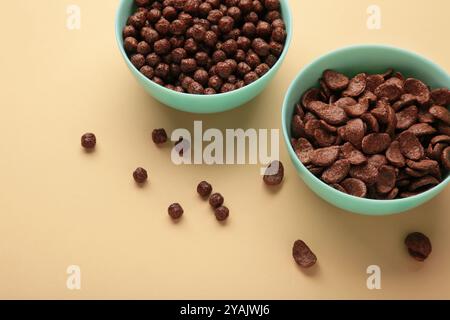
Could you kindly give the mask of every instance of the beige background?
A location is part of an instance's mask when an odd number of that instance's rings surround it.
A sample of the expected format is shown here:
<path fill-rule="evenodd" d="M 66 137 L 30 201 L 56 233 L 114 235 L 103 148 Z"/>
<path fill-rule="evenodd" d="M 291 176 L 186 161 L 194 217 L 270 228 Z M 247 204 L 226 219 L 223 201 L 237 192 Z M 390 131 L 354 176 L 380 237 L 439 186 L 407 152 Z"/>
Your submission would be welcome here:
<path fill-rule="evenodd" d="M 313 195 L 297 176 L 282 143 L 281 155 L 286 167 L 286 179 L 279 192 L 271 192 L 262 184 L 258 166 L 173 166 L 170 160 L 170 148 L 157 149 L 150 141 L 152 128 L 164 127 L 169 131 L 181 127 L 191 128 L 194 120 L 203 120 L 205 128 L 280 128 L 280 104 L 289 83 L 303 66 L 317 56 L 344 45 L 373 42 L 394 44 L 424 54 L 450 71 L 448 32 L 450 3 L 446 0 L 341 0 L 291 0 L 295 24 L 294 42 L 283 66 L 273 82 L 261 96 L 242 108 L 225 114 L 204 116 L 181 113 L 163 106 L 147 95 L 130 74 L 117 51 L 114 35 L 114 16 L 118 0 L 25 0 L 4 2 L 0 11 L 2 50 L 1 59 L 0 124 L 0 298 L 238 298 L 298 299 L 309 298 L 450 298 L 450 217 L 448 207 L 449 189 L 428 204 L 407 214 L 380 218 L 358 216 L 338 210 Z M 202 179 L 207 179 L 224 195 L 232 217 L 225 227 L 217 223 L 208 205 L 197 197 L 194 186 Z M 404 234 L 417 230 L 424 232 L 432 239 L 434 251 L 427 263 L 419 264 L 409 258 L 403 245 Z M 296 266 L 291 256 L 292 243 L 300 238 L 308 242 L 319 258 L 319 264 L 307 273 Z M 382 267 L 382 290 L 369 291 L 366 287 L 366 267 L 373 263 Z M 73 292 L 66 288 L 66 267 L 73 264 L 80 265 L 82 273 L 82 290 Z M 82 30 L 72 32 L 66 28 L 66 6 L 78 4 L 82 11 Z M 382 8 L 382 29 L 370 31 L 366 26 L 366 8 L 374 2 Z M 80 135 L 87 131 L 96 132 L 99 146 L 94 154 L 84 154 L 79 145 Z M 181 223 L 175 225 L 167 218 L 166 207 L 175 200 L 183 204 L 186 213 Z M 141 189 L 135 186 L 130 175 L 136 166 L 147 167 L 151 183 Z"/>

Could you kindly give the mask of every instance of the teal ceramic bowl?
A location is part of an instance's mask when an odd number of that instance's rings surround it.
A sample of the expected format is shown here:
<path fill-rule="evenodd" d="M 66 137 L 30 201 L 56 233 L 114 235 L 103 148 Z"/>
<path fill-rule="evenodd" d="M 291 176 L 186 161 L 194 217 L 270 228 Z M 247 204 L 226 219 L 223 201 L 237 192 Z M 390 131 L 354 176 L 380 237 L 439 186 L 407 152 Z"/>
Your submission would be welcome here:
<path fill-rule="evenodd" d="M 450 88 L 450 76 L 440 67 L 431 61 L 419 55 L 409 51 L 388 46 L 376 45 L 361 45 L 338 49 L 319 58 L 303 68 L 291 85 L 285 98 L 282 111 L 282 122 L 284 139 L 291 159 L 301 178 L 316 194 L 328 202 L 342 209 L 359 214 L 378 216 L 393 214 L 408 211 L 430 200 L 442 191 L 450 183 L 450 176 L 437 186 L 419 195 L 410 198 L 395 200 L 375 200 L 358 198 L 338 191 L 324 183 L 310 172 L 298 159 L 291 145 L 290 125 L 295 105 L 300 99 L 303 92 L 314 86 L 318 86 L 318 80 L 325 69 L 333 69 L 351 76 L 361 72 L 381 73 L 392 67 L 408 77 L 414 77 L 422 80 L 433 88 L 444 87 Z"/>
<path fill-rule="evenodd" d="M 262 77 L 253 83 L 240 89 L 227 93 L 208 96 L 206 95 L 195 95 L 184 93 L 179 93 L 156 84 L 141 74 L 131 63 L 123 47 L 122 31 L 128 18 L 132 14 L 134 7 L 134 0 L 121 0 L 116 16 L 115 30 L 116 38 L 121 54 L 126 64 L 133 75 L 148 93 L 162 103 L 176 109 L 187 112 L 196 113 L 217 113 L 233 109 L 242 105 L 253 99 L 263 91 L 276 74 L 285 58 L 289 48 L 292 37 L 292 20 L 291 11 L 287 0 L 281 0 L 281 12 L 286 25 L 287 35 L 286 44 L 283 52 L 277 63 Z"/>

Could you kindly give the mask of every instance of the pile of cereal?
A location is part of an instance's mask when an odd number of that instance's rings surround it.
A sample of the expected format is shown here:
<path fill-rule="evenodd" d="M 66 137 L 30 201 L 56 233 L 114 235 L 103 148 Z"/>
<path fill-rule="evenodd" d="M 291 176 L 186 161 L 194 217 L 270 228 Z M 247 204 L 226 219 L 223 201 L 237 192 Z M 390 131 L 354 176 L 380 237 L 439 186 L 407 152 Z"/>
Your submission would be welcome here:
<path fill-rule="evenodd" d="M 259 79 L 273 67 L 282 53 L 287 35 L 280 11 L 280 0 L 272 0 L 135 0 L 138 9 L 129 18 L 123 30 L 124 47 L 132 63 L 142 74 L 156 83 L 179 92 L 194 94 L 212 94 L 229 92 L 243 87 Z"/>
<path fill-rule="evenodd" d="M 292 122 L 292 145 L 302 163 L 314 174 L 321 178 L 324 182 L 343 192 L 359 197 L 388 200 L 413 196 L 425 191 L 438 184 L 447 176 L 450 169 L 450 113 L 447 108 L 450 104 L 450 90 L 446 88 L 432 90 L 420 80 L 413 78 L 405 78 L 401 73 L 390 70 L 384 74 L 371 74 L 361 73 L 351 78 L 337 71 L 326 70 L 319 81 L 321 87 L 313 88 L 304 93 L 301 101 L 296 107 Z"/>

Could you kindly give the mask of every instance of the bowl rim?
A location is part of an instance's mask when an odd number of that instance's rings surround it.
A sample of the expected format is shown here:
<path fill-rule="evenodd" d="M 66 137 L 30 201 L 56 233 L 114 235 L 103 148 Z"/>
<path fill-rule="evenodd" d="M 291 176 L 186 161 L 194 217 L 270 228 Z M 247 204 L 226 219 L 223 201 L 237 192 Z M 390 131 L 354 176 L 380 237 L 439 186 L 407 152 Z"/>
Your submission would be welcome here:
<path fill-rule="evenodd" d="M 283 21 L 285 22 L 287 35 L 284 48 L 282 53 L 275 64 L 271 67 L 267 73 L 252 83 L 236 90 L 224 93 L 219 93 L 212 95 L 203 95 L 177 92 L 157 84 L 143 75 L 131 62 L 123 47 L 122 30 L 120 27 L 120 16 L 125 7 L 131 0 L 121 0 L 115 14 L 115 33 L 116 41 L 122 56 L 129 68 L 133 70 L 139 78 L 139 79 L 157 90 L 162 90 L 162 93 L 182 97 L 193 97 L 206 100 L 224 97 L 238 94 L 245 90 L 251 91 L 254 88 L 258 87 L 261 82 L 263 82 L 272 76 L 279 68 L 285 59 L 291 45 L 293 32 L 293 21 L 291 8 L 289 4 L 289 0 L 280 0 L 281 7 L 285 10 L 286 15 L 283 15 Z"/>
<path fill-rule="evenodd" d="M 438 70 L 447 77 L 450 84 L 450 75 L 440 66 L 428 58 L 422 55 L 412 51 L 390 45 L 382 44 L 358 44 L 343 47 L 330 51 L 314 59 L 303 67 L 291 82 L 283 100 L 282 111 L 282 126 L 284 141 L 286 145 L 291 159 L 300 170 L 314 181 L 324 186 L 327 191 L 334 195 L 350 201 L 357 201 L 362 204 L 369 204 L 385 205 L 389 204 L 396 205 L 417 201 L 419 203 L 428 199 L 436 190 L 445 188 L 450 182 L 450 174 L 442 182 L 426 191 L 417 195 L 402 199 L 384 200 L 362 198 L 347 194 L 336 189 L 327 184 L 311 173 L 301 161 L 297 157 L 290 140 L 290 126 L 285 119 L 290 119 L 291 115 L 286 114 L 289 107 L 288 102 L 289 98 L 296 89 L 296 83 L 303 77 L 306 72 L 320 62 L 330 58 L 337 54 L 357 50 L 376 49 L 389 50 L 421 60 L 433 68 Z"/>

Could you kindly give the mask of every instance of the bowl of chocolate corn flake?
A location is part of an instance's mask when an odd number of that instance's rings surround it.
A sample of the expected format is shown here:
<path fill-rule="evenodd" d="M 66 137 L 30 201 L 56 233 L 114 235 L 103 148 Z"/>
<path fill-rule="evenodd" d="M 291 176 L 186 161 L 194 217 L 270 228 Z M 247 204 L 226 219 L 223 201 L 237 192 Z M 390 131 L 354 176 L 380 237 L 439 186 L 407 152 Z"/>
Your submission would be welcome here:
<path fill-rule="evenodd" d="M 356 213 L 368 215 L 387 215 L 408 211 L 428 201 L 440 193 L 450 183 L 450 76 L 445 70 L 428 59 L 410 51 L 383 45 L 360 45 L 343 48 L 324 55 L 303 68 L 291 85 L 285 97 L 282 113 L 283 134 L 291 160 L 303 181 L 320 197 L 339 208 Z"/>
<path fill-rule="evenodd" d="M 244 104 L 254 98 L 264 90 L 279 69 L 287 53 L 292 38 L 292 20 L 288 0 L 121 0 L 116 17 L 116 37 L 121 54 L 132 74 L 147 92 L 160 102 L 178 110 L 195 113 L 216 113 L 230 110 Z"/>

